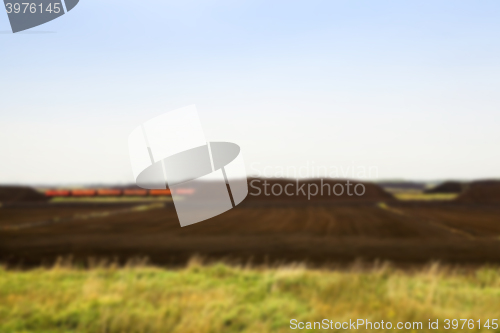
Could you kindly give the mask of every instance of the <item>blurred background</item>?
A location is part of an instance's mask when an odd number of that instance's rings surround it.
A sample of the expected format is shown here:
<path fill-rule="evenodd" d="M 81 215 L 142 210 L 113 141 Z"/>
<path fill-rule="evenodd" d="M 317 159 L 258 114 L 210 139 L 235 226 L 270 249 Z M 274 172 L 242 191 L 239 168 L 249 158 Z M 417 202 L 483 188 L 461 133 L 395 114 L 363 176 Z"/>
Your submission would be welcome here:
<path fill-rule="evenodd" d="M 56 20 L 19 34 L 11 34 L 6 13 L 0 21 L 3 50 L 1 69 L 1 148 L 0 182 L 5 183 L 44 184 L 126 183 L 133 182 L 128 160 L 126 137 L 136 125 L 159 114 L 196 103 L 208 140 L 237 142 L 242 148 L 249 173 L 253 162 L 265 166 L 299 166 L 314 162 L 318 165 L 376 165 L 381 179 L 406 179 L 425 180 L 499 178 L 500 160 L 497 150 L 499 114 L 497 110 L 499 78 L 498 14 L 500 5 L 495 1 L 482 1 L 480 5 L 469 1 L 421 1 L 413 3 L 394 1 L 314 1 L 306 3 L 297 1 L 154 1 L 140 6 L 134 1 L 85 1 L 79 2 L 78 9 Z"/>
<path fill-rule="evenodd" d="M 5 332 L 237 332 L 286 332 L 291 318 L 309 321 L 336 315 L 338 320 L 357 319 L 424 321 L 428 319 L 471 318 L 492 324 L 498 306 L 494 296 L 500 292 L 497 265 L 500 261 L 500 131 L 500 79 L 500 3 L 496 1 L 290 1 L 151 1 L 147 2 L 82 0 L 69 14 L 30 30 L 12 34 L 6 13 L 0 16 L 1 63 L 0 98 L 0 262 L 0 323 Z M 234 142 L 241 146 L 250 182 L 318 184 L 320 177 L 332 185 L 349 181 L 366 186 L 364 196 L 282 196 L 250 195 L 242 204 L 221 216 L 181 229 L 172 201 L 172 194 L 189 198 L 192 189 L 148 191 L 136 187 L 128 157 L 127 136 L 139 124 L 162 113 L 196 103 L 207 140 Z M 195 321 L 192 313 L 204 314 Z"/>

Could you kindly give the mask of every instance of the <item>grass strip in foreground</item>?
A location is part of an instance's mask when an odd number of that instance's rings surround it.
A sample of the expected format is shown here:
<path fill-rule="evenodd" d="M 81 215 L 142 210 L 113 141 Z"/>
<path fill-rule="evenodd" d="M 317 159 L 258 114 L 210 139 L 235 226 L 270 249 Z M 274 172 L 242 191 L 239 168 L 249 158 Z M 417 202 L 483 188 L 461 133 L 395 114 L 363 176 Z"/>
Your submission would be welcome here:
<path fill-rule="evenodd" d="M 360 318 L 375 321 L 408 322 L 421 321 L 426 325 L 429 319 L 439 319 L 441 324 L 445 318 L 468 318 L 485 320 L 500 317 L 500 268 L 486 268 L 459 272 L 433 265 L 415 272 L 402 271 L 388 267 L 366 270 L 353 269 L 340 271 L 310 270 L 300 266 L 273 268 L 244 268 L 218 264 L 204 266 L 194 262 L 184 269 L 174 270 L 144 266 L 128 266 L 120 268 L 113 266 L 99 266 L 89 269 L 61 266 L 23 271 L 0 269 L 0 332 L 106 332 L 110 333 L 141 332 L 190 332 L 194 333 L 223 332 L 290 332 L 290 319 L 306 322 L 327 319 L 343 322 Z M 431 332 L 442 332 L 450 330 L 439 329 Z M 425 326 L 419 332 L 428 332 Z"/>

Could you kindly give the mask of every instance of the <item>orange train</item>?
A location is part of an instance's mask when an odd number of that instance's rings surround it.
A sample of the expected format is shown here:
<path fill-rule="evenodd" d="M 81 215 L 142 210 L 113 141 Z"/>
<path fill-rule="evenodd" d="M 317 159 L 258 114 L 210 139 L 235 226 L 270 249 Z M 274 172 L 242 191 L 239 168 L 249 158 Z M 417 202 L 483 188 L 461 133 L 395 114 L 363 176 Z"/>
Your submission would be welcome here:
<path fill-rule="evenodd" d="M 45 190 L 45 196 L 50 197 L 95 197 L 93 196 L 102 197 L 133 196 L 164 196 L 171 195 L 172 191 L 168 189 L 164 190 L 156 190 L 134 189 L 74 189 L 72 190 L 60 189 Z M 179 194 L 188 195 L 194 193 L 194 189 L 189 189 L 180 189 L 176 190 L 175 194 Z"/>

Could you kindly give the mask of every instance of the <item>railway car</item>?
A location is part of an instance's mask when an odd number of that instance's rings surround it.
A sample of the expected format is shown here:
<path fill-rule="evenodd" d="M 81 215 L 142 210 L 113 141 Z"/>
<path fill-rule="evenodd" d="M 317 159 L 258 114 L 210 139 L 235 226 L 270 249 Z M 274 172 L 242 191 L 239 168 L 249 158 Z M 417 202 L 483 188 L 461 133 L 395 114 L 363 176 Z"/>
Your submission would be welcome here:
<path fill-rule="evenodd" d="M 171 195 L 171 190 L 167 189 L 168 190 L 150 190 L 149 194 L 152 196 L 158 196 Z"/>
<path fill-rule="evenodd" d="M 71 192 L 68 190 L 49 190 L 45 191 L 45 196 L 48 197 L 66 197 L 70 196 Z"/>
<path fill-rule="evenodd" d="M 147 196 L 148 194 L 148 190 L 140 189 L 127 189 L 123 190 L 123 195 L 126 196 Z"/>
<path fill-rule="evenodd" d="M 116 189 L 98 189 L 97 192 L 97 196 L 121 196 L 122 194 L 122 190 Z"/>
<path fill-rule="evenodd" d="M 182 195 L 190 195 L 194 193 L 194 189 L 186 188 L 180 188 L 175 191 L 175 194 Z"/>
<path fill-rule="evenodd" d="M 70 194 L 74 197 L 88 197 L 95 196 L 96 194 L 96 190 L 90 189 L 80 189 L 76 190 L 72 190 Z"/>

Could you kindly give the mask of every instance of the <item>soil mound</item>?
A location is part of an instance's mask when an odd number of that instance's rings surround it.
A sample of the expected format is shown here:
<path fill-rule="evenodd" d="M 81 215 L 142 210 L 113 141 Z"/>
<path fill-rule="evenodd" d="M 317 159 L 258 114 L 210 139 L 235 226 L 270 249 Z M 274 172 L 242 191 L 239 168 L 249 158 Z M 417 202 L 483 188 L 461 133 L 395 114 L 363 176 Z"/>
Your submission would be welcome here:
<path fill-rule="evenodd" d="M 378 182 L 375 184 L 381 187 L 385 190 L 390 192 L 407 191 L 421 191 L 425 190 L 426 184 L 423 182 L 417 182 L 397 181 L 385 181 L 381 182 Z"/>
<path fill-rule="evenodd" d="M 461 202 L 480 203 L 500 203 L 500 181 L 496 180 L 486 180 L 480 181 L 473 182 L 466 186 L 464 193 L 457 198 L 457 201 Z"/>
<path fill-rule="evenodd" d="M 246 200 L 251 201 L 309 202 L 325 202 L 338 201 L 361 202 L 372 201 L 374 202 L 392 200 L 393 196 L 374 183 L 354 181 L 351 180 L 323 179 L 301 180 L 291 179 L 249 179 L 249 193 Z"/>
<path fill-rule="evenodd" d="M 49 200 L 45 195 L 41 193 L 30 187 L 18 186 L 0 186 L 0 202 L 3 203 L 26 202 L 41 202 Z"/>
<path fill-rule="evenodd" d="M 459 182 L 453 181 L 448 181 L 441 184 L 440 184 L 433 188 L 426 190 L 425 193 L 429 194 L 450 193 L 462 193 L 464 189 L 465 185 L 465 184 Z"/>

